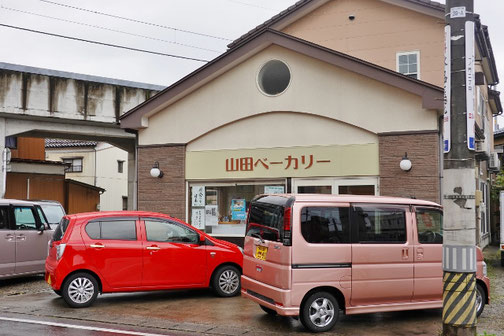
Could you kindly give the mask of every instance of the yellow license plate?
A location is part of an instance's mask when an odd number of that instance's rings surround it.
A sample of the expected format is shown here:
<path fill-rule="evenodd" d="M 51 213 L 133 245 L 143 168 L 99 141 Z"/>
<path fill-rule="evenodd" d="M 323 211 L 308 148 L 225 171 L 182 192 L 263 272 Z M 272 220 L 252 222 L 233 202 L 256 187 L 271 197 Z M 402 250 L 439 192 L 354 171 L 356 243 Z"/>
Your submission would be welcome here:
<path fill-rule="evenodd" d="M 259 259 L 260 260 L 266 260 L 266 256 L 267 254 L 268 248 L 263 246 L 257 246 L 256 249 L 255 258 Z"/>

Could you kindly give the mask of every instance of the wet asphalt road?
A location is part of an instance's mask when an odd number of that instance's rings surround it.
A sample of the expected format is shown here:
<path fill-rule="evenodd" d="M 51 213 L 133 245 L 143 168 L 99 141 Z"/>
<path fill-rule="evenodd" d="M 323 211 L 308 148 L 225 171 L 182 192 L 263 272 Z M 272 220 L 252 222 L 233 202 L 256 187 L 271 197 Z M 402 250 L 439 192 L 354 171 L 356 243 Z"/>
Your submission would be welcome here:
<path fill-rule="evenodd" d="M 245 335 L 249 336 L 262 335 L 283 335 L 288 334 L 309 335 L 297 320 L 285 317 L 265 315 L 255 303 L 240 297 L 228 298 L 216 298 L 210 290 L 150 292 L 106 295 L 100 296 L 93 306 L 85 309 L 72 309 L 67 307 L 61 298 L 53 294 L 41 277 L 31 279 L 0 281 L 0 317 L 4 316 L 45 321 L 55 321 L 87 326 L 97 326 L 116 329 L 138 330 L 165 335 Z M 442 328 L 441 309 L 346 316 L 340 316 L 340 321 L 328 335 L 356 336 L 363 335 L 395 335 L 399 336 L 420 335 L 439 335 Z M 504 268 L 495 260 L 489 268 L 492 285 L 492 305 L 487 305 L 478 322 L 478 334 L 504 335 Z M 17 326 L 20 330 L 16 335 L 44 335 L 39 326 Z M 95 332 L 56 329 L 63 335 L 102 335 Z M 5 321 L 0 320 L 0 335 L 3 335 Z M 485 254 L 491 256 L 499 251 L 489 249 Z M 55 332 L 49 335 L 60 335 Z"/>

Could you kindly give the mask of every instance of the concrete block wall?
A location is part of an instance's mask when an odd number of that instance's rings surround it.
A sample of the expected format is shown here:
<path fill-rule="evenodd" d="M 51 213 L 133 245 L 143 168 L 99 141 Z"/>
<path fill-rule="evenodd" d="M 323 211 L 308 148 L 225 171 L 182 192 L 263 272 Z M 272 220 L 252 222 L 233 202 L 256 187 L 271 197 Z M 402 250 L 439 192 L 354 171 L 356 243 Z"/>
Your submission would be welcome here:
<path fill-rule="evenodd" d="M 380 190 L 380 194 L 384 196 L 413 197 L 440 203 L 440 138 L 437 131 L 426 131 L 424 132 L 398 133 L 384 133 L 379 135 Z M 405 172 L 400 169 L 399 164 L 403 157 L 406 151 L 412 163 L 412 168 L 409 172 Z"/>
<path fill-rule="evenodd" d="M 185 145 L 167 145 L 169 146 L 141 147 L 138 148 L 138 210 L 159 212 L 167 214 L 185 221 L 185 201 L 186 197 L 185 182 Z M 154 178 L 150 176 L 150 171 L 155 161 L 159 162 L 159 168 L 165 175 L 161 178 Z"/>

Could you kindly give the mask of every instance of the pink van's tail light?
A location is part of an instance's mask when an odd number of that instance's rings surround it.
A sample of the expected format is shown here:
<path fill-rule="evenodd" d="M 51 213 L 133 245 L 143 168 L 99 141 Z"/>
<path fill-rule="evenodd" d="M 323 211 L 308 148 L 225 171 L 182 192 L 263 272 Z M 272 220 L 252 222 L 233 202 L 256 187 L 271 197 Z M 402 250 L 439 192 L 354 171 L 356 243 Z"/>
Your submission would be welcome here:
<path fill-rule="evenodd" d="M 287 231 L 291 231 L 291 208 L 288 208 L 284 209 L 284 221 L 283 226 L 284 232 Z"/>
<path fill-rule="evenodd" d="M 291 216 L 292 208 L 289 207 L 284 209 L 283 232 L 284 239 L 283 240 L 283 244 L 286 246 L 291 246 L 292 242 L 291 237 Z"/>

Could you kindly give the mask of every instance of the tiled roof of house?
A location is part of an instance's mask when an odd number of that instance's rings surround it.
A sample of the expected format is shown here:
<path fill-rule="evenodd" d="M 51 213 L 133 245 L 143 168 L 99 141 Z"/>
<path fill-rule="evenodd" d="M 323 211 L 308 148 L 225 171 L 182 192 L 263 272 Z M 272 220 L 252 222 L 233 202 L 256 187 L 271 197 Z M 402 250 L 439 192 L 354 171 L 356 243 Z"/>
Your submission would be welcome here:
<path fill-rule="evenodd" d="M 315 0 L 300 0 L 293 5 L 282 11 L 268 20 L 254 28 L 240 37 L 229 44 L 228 43 L 228 48 L 233 48 L 252 35 L 261 30 L 269 27 L 291 14 L 302 7 Z M 403 0 L 403 1 L 421 5 L 434 9 L 445 11 L 445 5 L 435 1 L 425 0 Z"/>
<path fill-rule="evenodd" d="M 57 148 L 78 147 L 92 147 L 96 146 L 98 142 L 94 141 L 73 140 L 61 139 L 45 139 L 45 147 L 48 148 Z"/>

